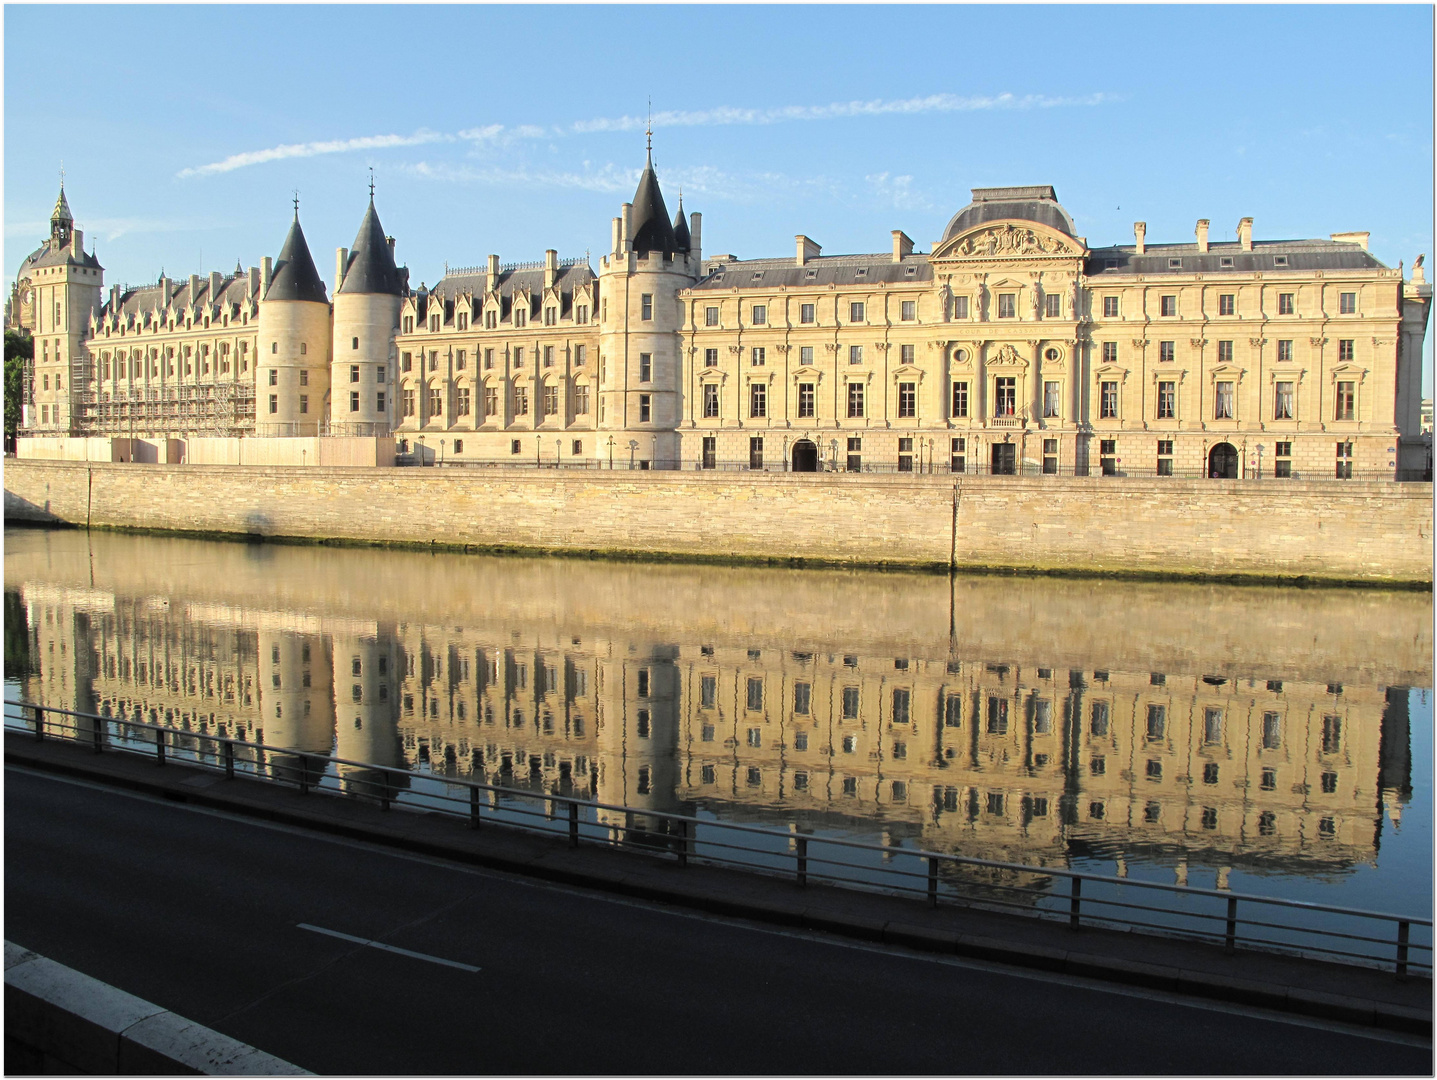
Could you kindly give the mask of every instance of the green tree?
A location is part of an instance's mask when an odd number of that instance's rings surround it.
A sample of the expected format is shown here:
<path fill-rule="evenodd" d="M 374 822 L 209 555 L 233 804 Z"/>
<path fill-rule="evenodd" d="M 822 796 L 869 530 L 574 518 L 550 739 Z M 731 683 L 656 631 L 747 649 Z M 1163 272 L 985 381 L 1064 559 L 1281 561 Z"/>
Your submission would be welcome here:
<path fill-rule="evenodd" d="M 13 451 L 22 413 L 23 387 L 23 374 L 25 362 L 33 359 L 33 340 L 30 336 L 8 329 L 5 333 L 4 356 L 4 383 L 5 405 L 4 426 L 5 448 L 7 452 Z"/>

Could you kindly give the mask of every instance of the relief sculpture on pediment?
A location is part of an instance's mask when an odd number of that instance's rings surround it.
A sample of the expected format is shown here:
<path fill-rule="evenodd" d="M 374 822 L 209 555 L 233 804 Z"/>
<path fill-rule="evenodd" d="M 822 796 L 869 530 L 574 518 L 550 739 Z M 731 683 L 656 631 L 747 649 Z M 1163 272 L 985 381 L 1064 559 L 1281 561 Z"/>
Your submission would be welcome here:
<path fill-rule="evenodd" d="M 1008 256 L 1078 254 L 1077 248 L 1064 241 L 1029 228 L 1021 228 L 1008 223 L 971 235 L 953 248 L 952 254 L 958 256 Z"/>

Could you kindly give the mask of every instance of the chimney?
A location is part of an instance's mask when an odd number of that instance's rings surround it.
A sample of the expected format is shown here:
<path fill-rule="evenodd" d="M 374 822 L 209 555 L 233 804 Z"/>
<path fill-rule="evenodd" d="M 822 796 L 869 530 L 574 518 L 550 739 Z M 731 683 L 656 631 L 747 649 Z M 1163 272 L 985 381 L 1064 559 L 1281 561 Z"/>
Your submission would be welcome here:
<path fill-rule="evenodd" d="M 795 236 L 796 244 L 796 262 L 798 266 L 805 266 L 807 261 L 820 255 L 822 249 L 820 245 L 804 235 L 800 234 Z"/>
<path fill-rule="evenodd" d="M 631 235 L 630 231 L 632 207 L 632 203 L 623 203 L 621 209 L 621 219 L 622 223 L 621 240 L 622 245 L 620 252 L 626 252 L 631 249 L 630 245 Z"/>
<path fill-rule="evenodd" d="M 1370 233 L 1366 231 L 1360 232 L 1347 232 L 1330 234 L 1331 240 L 1335 242 L 1358 244 L 1364 251 L 1368 250 L 1368 244 Z"/>
<path fill-rule="evenodd" d="M 1145 242 L 1146 222 L 1134 222 L 1135 246 L 1136 254 L 1145 254 Z"/>
<path fill-rule="evenodd" d="M 196 273 L 189 276 L 189 286 L 188 305 L 191 311 L 195 310 L 199 284 L 199 277 Z"/>
<path fill-rule="evenodd" d="M 1237 231 L 1238 239 L 1241 246 L 1241 250 L 1248 252 L 1252 251 L 1252 234 L 1253 218 L 1249 217 L 1245 217 L 1240 220 Z"/>
<path fill-rule="evenodd" d="M 621 241 L 622 235 L 622 219 L 619 217 L 614 217 L 611 222 L 611 253 L 617 255 L 621 253 L 622 247 Z"/>
<path fill-rule="evenodd" d="M 394 236 L 386 236 L 386 242 L 392 255 L 396 242 Z"/>
<path fill-rule="evenodd" d="M 1196 226 L 1196 234 L 1197 246 L 1199 253 L 1207 253 L 1209 250 L 1208 235 L 1210 223 L 1209 219 L 1199 219 Z"/>
<path fill-rule="evenodd" d="M 208 304 L 212 306 L 219 303 L 220 288 L 223 275 L 216 271 L 209 274 L 209 287 Z"/>
<path fill-rule="evenodd" d="M 901 262 L 903 258 L 912 254 L 913 250 L 913 241 L 901 230 L 892 230 L 891 234 L 893 246 L 893 259 L 895 263 Z"/>
<path fill-rule="evenodd" d="M 120 288 L 118 284 L 112 284 L 110 292 L 110 312 L 112 316 L 117 315 L 119 307 L 120 292 Z"/>
<path fill-rule="evenodd" d="M 73 231 L 72 247 L 77 254 L 83 254 L 83 232 L 76 227 Z"/>
<path fill-rule="evenodd" d="M 159 278 L 159 287 L 160 293 L 159 308 L 162 312 L 167 306 L 171 297 L 171 281 L 162 273 Z"/>
<path fill-rule="evenodd" d="M 500 272 L 499 256 L 491 253 L 488 257 L 488 269 L 487 286 L 490 291 L 498 289 L 498 280 Z"/>
<path fill-rule="evenodd" d="M 548 248 L 545 252 L 544 269 L 544 289 L 552 289 L 557 281 L 558 269 L 557 250 Z"/>
<path fill-rule="evenodd" d="M 340 247 L 336 249 L 336 269 L 335 276 L 334 291 L 338 292 L 343 282 L 347 265 L 349 252 L 347 248 Z"/>
<path fill-rule="evenodd" d="M 702 216 L 700 212 L 690 212 L 690 221 L 691 252 L 696 260 L 701 260 L 701 226 Z"/>
<path fill-rule="evenodd" d="M 263 299 L 269 288 L 272 277 L 273 259 L 269 256 L 264 256 L 262 260 L 260 279 L 260 284 L 259 299 Z"/>

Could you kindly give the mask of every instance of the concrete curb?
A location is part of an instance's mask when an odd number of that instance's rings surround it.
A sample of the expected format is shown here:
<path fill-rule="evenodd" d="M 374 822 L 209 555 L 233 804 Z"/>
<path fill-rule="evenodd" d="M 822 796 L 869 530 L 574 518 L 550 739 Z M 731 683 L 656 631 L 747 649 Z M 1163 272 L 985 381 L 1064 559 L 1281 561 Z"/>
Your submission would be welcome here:
<path fill-rule="evenodd" d="M 5 1034 L 7 1042 L 7 1072 L 19 1071 L 9 1053 L 38 1059 L 39 1072 L 76 1071 L 97 1075 L 135 1075 L 298 1076 L 314 1074 L 28 950 L 5 941 Z"/>
<path fill-rule="evenodd" d="M 705 894 L 702 890 L 638 879 L 617 864 L 610 873 L 554 865 L 544 860 L 478 851 L 408 835 L 396 828 L 371 828 L 329 820 L 323 816 L 272 806 L 257 806 L 243 798 L 226 797 L 207 785 L 205 790 L 118 776 L 85 766 L 89 756 L 77 753 L 75 762 L 57 762 L 24 753 L 25 742 L 6 739 L 6 759 L 44 770 L 103 782 L 169 799 L 382 845 L 414 853 L 695 910 L 927 951 L 1159 990 L 1428 1037 L 1432 1034 L 1432 1010 L 1261 981 L 1052 947 L 1043 944 L 969 934 L 903 922 L 822 910 L 798 896 L 732 899 Z M 561 841 L 553 841 L 555 853 L 569 850 Z"/>

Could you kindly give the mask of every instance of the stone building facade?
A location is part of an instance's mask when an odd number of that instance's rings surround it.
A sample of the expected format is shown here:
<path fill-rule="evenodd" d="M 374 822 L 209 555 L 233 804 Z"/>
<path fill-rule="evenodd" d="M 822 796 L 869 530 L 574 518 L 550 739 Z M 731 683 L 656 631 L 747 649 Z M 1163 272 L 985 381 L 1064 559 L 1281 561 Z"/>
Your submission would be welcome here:
<path fill-rule="evenodd" d="M 549 249 L 542 262 L 450 269 L 434 287 L 411 290 L 371 200 L 352 249 L 338 249 L 332 304 L 296 218 L 277 261 L 245 272 L 112 290 L 102 303 L 102 267 L 83 250 L 62 192 L 49 241 L 22 265 L 10 317 L 38 341 L 24 434 L 393 436 L 419 462 L 654 468 L 1308 478 L 1388 478 L 1420 474 L 1431 460 L 1421 428 L 1421 354 L 1432 296 L 1419 257 L 1409 279 L 1369 254 L 1366 233 L 1338 233 L 1325 240 L 1259 241 L 1246 217 L 1230 241 L 1213 240 L 1204 218 L 1190 243 L 1149 244 L 1141 221 L 1129 246 L 1089 247 L 1050 186 L 977 189 L 925 254 L 899 229 L 884 253 L 830 256 L 801 234 L 791 260 L 702 256 L 700 214 L 669 216 L 651 160 L 613 227 L 598 269 Z"/>

